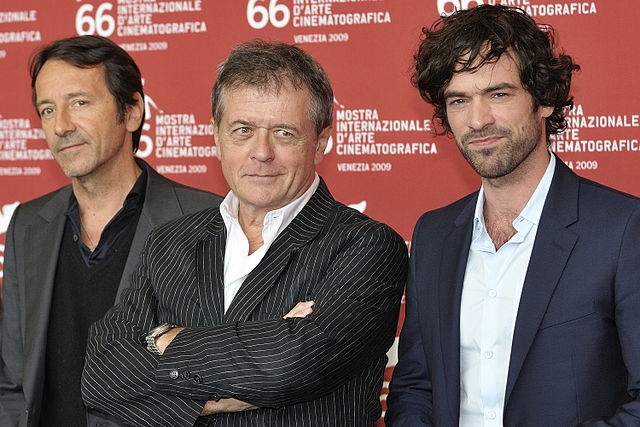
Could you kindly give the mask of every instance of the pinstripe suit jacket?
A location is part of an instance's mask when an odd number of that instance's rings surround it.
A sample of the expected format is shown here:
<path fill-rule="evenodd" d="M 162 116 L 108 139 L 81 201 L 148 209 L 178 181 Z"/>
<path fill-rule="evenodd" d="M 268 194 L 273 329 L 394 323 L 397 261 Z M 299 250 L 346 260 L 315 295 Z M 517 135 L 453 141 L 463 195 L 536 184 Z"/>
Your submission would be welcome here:
<path fill-rule="evenodd" d="M 274 242 L 260 264 L 249 275 L 225 314 L 223 307 L 223 277 L 226 230 L 218 209 L 209 209 L 158 228 L 148 240 L 130 290 L 124 295 L 123 301 L 92 327 L 83 380 L 83 395 L 86 404 L 137 426 L 180 426 L 205 425 L 228 426 L 370 426 L 380 415 L 379 395 L 387 351 L 394 338 L 401 294 L 406 279 L 407 253 L 404 242 L 393 230 L 335 201 L 322 181 L 311 200 Z M 141 337 L 152 327 L 165 322 L 186 326 L 161 357 L 146 351 Z M 197 418 L 206 400 L 234 397 L 261 407 L 257 410 Z M 314 313 L 304 318 L 282 318 L 298 301 L 315 300 Z"/>

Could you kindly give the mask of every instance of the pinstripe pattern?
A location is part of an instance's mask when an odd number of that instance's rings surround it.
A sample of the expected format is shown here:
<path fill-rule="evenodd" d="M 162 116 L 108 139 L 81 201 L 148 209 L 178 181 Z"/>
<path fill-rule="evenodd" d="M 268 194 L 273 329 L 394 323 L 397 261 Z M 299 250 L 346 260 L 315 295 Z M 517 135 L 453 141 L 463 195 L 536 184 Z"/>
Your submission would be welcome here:
<path fill-rule="evenodd" d="M 280 234 L 259 265 L 248 276 L 225 314 L 223 308 L 223 257 L 226 233 L 219 209 L 209 209 L 158 228 L 149 238 L 130 290 L 121 303 L 92 327 L 83 381 L 83 396 L 88 406 L 116 416 L 136 426 L 193 426 L 205 400 L 233 397 L 261 406 L 258 410 L 199 418 L 198 425 L 236 426 L 370 426 L 380 415 L 379 395 L 386 358 L 385 353 L 394 338 L 401 293 L 406 277 L 407 254 L 403 240 L 393 230 L 335 201 L 322 181 L 317 191 L 295 220 Z M 153 326 L 165 322 L 186 326 L 161 358 L 145 350 L 140 338 Z M 315 300 L 314 313 L 303 319 L 281 319 L 298 301 Z M 178 371 L 178 378 L 172 379 L 171 372 Z"/>

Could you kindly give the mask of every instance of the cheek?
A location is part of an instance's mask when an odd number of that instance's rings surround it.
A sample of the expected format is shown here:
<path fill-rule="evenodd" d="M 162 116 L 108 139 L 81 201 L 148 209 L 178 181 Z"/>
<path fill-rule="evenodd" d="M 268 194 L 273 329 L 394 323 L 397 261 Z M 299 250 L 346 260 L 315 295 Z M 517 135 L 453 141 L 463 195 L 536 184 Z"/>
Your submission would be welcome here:
<path fill-rule="evenodd" d="M 462 113 L 460 112 L 454 112 L 452 113 L 447 113 L 447 114 L 446 118 L 450 128 L 451 128 L 453 132 L 457 132 L 460 128 L 464 126 L 464 117 Z"/>

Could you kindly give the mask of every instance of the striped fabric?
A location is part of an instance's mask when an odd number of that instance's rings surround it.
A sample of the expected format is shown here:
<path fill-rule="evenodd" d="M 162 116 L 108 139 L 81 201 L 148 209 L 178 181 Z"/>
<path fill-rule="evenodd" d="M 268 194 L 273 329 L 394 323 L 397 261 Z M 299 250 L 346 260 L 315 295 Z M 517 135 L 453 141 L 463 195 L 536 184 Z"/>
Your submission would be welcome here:
<path fill-rule="evenodd" d="M 132 277 L 132 288 L 123 297 L 123 301 L 91 328 L 83 382 L 83 396 L 87 405 L 136 426 L 185 426 L 200 425 L 233 426 L 371 426 L 381 413 L 379 397 L 387 351 L 394 339 L 401 295 L 406 277 L 407 252 L 403 240 L 391 229 L 335 201 L 322 181 L 317 191 L 295 220 L 281 233 L 258 266 L 248 276 L 226 313 L 223 308 L 223 261 L 226 233 L 218 208 L 191 215 L 156 229 L 148 240 L 138 268 Z M 165 322 L 185 326 L 162 357 L 147 352 L 142 338 L 152 327 Z M 233 397 L 257 405 L 261 409 L 197 418 L 205 401 Z M 314 300 L 313 313 L 305 318 L 281 318 L 299 301 Z"/>

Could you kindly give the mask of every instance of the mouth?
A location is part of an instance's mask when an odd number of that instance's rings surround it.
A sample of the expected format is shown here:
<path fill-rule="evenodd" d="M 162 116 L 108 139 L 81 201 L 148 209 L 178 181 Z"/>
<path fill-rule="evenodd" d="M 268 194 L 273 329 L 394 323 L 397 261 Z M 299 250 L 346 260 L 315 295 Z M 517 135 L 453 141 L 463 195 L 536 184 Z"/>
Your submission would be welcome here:
<path fill-rule="evenodd" d="M 72 151 L 82 146 L 84 144 L 80 143 L 76 143 L 78 144 L 72 144 L 64 146 L 60 148 L 58 148 L 57 152 L 60 153 L 62 153 Z"/>
<path fill-rule="evenodd" d="M 468 142 L 469 146 L 481 148 L 486 148 L 491 146 L 495 144 L 504 137 L 503 136 L 497 135 L 492 135 L 490 136 L 473 139 Z"/>
<path fill-rule="evenodd" d="M 260 173 L 245 173 L 244 175 L 248 177 L 257 178 L 271 178 L 276 177 L 280 175 L 279 173 L 267 173 L 264 172 Z"/>

